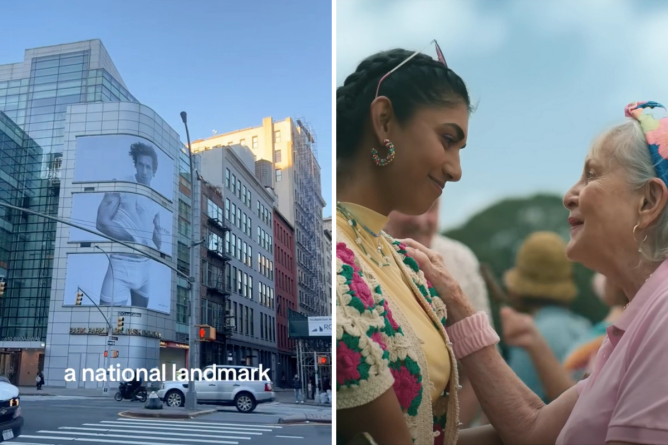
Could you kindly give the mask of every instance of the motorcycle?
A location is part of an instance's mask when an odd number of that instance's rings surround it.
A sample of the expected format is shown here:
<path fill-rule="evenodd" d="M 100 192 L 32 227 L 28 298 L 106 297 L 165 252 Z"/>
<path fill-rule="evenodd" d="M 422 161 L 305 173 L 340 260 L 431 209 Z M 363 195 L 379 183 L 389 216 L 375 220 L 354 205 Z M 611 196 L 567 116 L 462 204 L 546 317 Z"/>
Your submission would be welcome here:
<path fill-rule="evenodd" d="M 115 393 L 114 399 L 119 402 L 126 399 L 132 399 L 132 391 L 129 383 L 125 382 L 121 382 L 119 385 L 119 390 Z M 148 396 L 146 388 L 142 386 L 136 391 L 135 398 L 141 402 L 146 402 Z"/>

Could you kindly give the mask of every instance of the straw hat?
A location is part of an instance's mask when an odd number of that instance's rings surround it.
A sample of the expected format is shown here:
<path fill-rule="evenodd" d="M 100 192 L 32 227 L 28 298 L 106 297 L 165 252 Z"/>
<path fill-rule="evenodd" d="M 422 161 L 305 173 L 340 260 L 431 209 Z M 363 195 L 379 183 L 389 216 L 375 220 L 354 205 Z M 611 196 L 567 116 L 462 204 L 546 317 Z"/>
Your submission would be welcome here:
<path fill-rule="evenodd" d="M 575 298 L 577 291 L 572 275 L 572 264 L 566 255 L 566 245 L 557 233 L 549 232 L 535 232 L 524 241 L 517 255 L 515 268 L 506 272 L 504 276 L 505 283 L 509 290 L 520 297 L 548 299 L 564 303 L 569 303 Z"/>

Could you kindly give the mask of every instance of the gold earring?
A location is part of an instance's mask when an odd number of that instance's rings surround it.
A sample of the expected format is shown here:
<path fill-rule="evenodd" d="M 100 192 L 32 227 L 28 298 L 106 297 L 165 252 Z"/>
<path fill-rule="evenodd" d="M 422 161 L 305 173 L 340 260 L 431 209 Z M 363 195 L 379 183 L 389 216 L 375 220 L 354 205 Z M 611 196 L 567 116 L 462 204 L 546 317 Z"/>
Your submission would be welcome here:
<path fill-rule="evenodd" d="M 647 234 L 646 234 L 642 241 L 639 244 L 638 248 L 638 252 L 641 253 L 641 248 L 642 244 L 646 241 L 647 237 Z M 638 224 L 636 224 L 633 229 L 633 235 L 634 241 L 636 241 L 637 243 L 635 236 L 636 229 L 638 228 Z"/>

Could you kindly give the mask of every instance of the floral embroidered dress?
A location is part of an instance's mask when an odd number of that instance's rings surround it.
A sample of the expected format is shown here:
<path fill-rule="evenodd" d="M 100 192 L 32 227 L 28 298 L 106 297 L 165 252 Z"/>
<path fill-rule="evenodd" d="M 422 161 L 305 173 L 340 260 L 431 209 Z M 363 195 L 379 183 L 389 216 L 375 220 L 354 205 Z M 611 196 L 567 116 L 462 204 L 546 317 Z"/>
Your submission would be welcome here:
<path fill-rule="evenodd" d="M 405 247 L 381 231 L 388 218 L 363 207 L 343 202 L 337 215 L 336 277 L 337 409 L 351 408 L 368 404 L 392 387 L 398 398 L 415 445 L 455 444 L 458 436 L 458 378 L 454 354 L 445 329 L 446 309 L 443 302 L 427 282 L 414 259 L 407 256 Z"/>

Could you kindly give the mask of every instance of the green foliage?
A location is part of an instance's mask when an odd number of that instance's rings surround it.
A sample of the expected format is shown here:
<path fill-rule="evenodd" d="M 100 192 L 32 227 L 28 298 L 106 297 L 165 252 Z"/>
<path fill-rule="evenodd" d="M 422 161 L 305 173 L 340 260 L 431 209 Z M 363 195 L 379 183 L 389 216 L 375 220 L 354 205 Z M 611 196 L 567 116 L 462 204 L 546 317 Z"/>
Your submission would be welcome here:
<path fill-rule="evenodd" d="M 528 198 L 508 199 L 498 202 L 470 218 L 462 227 L 444 232 L 443 235 L 462 242 L 472 249 L 481 263 L 487 263 L 501 284 L 504 272 L 514 266 L 517 251 L 527 236 L 536 231 L 552 231 L 558 233 L 567 243 L 570 238 L 570 228 L 567 220 L 569 212 L 563 205 L 562 198 L 554 195 L 539 194 Z M 596 322 L 604 318 L 608 309 L 598 300 L 591 287 L 592 271 L 579 264 L 574 264 L 574 277 L 580 293 L 571 306 L 572 310 Z M 492 309 L 494 313 L 496 326 L 500 326 L 498 315 L 499 303 L 491 299 Z"/>

